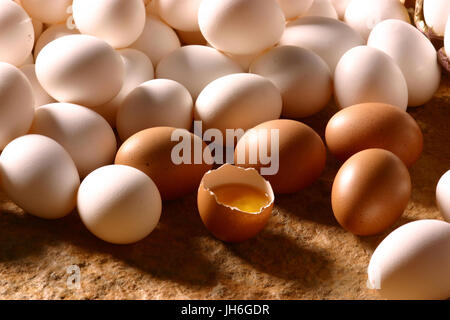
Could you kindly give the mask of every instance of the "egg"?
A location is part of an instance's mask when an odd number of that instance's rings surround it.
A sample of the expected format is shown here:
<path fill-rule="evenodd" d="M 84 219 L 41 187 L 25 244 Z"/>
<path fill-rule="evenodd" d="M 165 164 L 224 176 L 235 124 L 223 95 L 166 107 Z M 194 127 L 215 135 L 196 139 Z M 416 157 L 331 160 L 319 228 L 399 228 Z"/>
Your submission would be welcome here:
<path fill-rule="evenodd" d="M 49 2 L 48 0 L 21 0 L 21 4 L 28 13 L 32 18 L 47 24 L 54 24 L 64 22 L 69 16 L 69 9 L 72 4 L 72 0 L 53 0 Z"/>
<path fill-rule="evenodd" d="M 334 87 L 335 99 L 338 105 L 343 108 L 357 104 L 371 102 L 376 102 L 394 105 L 405 111 L 408 105 L 408 86 L 401 70 L 397 64 L 392 58 L 382 51 L 368 46 L 358 46 L 345 53 L 339 61 L 336 67 L 334 77 Z"/>
<path fill-rule="evenodd" d="M 277 1 L 284 13 L 286 20 L 290 20 L 303 15 L 307 12 L 313 3 L 314 0 L 277 0 Z"/>
<path fill-rule="evenodd" d="M 219 78 L 226 75 L 243 72 L 242 68 L 234 61 L 222 53 L 212 48 L 205 46 L 192 45 L 190 46 L 185 46 L 176 50 L 162 59 L 156 69 L 156 77 L 161 78 L 170 79 L 179 82 L 187 88 L 195 100 L 206 85 Z"/>
<path fill-rule="evenodd" d="M 436 190 L 436 197 L 438 206 L 441 213 L 444 218 L 447 222 L 450 222 L 450 170 L 449 170 L 441 177 L 438 183 Z"/>
<path fill-rule="evenodd" d="M 150 59 L 155 68 L 161 59 L 180 47 L 180 41 L 175 31 L 157 17 L 153 15 L 149 14 L 146 18 L 144 29 L 139 38 L 135 42 L 130 45 L 130 47 L 144 52 Z"/>
<path fill-rule="evenodd" d="M 32 51 L 34 43 L 34 31 L 32 21 L 23 8 L 14 2 L 9 0 L 0 0 L 0 61 L 12 64 L 16 66 L 20 66 Z"/>
<path fill-rule="evenodd" d="M 91 108 L 104 117 L 112 127 L 116 127 L 116 118 L 118 109 L 130 92 L 143 83 L 154 78 L 154 70 L 153 65 L 149 58 L 139 50 L 127 48 L 129 49 L 122 49 L 117 51 L 120 55 L 124 64 L 124 76 L 122 88 L 119 92 L 113 99 L 102 105 Z"/>
<path fill-rule="evenodd" d="M 21 64 L 19 68 L 22 69 L 23 66 L 31 64 L 34 64 L 34 59 L 33 54 L 30 54 L 22 64 Z"/>
<path fill-rule="evenodd" d="M 345 14 L 344 21 L 354 29 L 358 31 L 363 38 L 367 40 L 371 31 L 375 25 L 384 20 L 391 19 L 398 19 L 410 23 L 410 20 L 408 12 L 403 4 L 398 0 L 352 0 L 348 5 Z"/>
<path fill-rule="evenodd" d="M 382 149 L 366 149 L 350 157 L 339 170 L 335 178 L 332 188 L 331 202 L 335 218 L 343 228 L 354 234 L 362 236 L 374 235 L 384 231 L 395 223 L 405 210 L 411 194 L 411 179 L 407 168 L 399 158 L 389 151 Z"/>
<path fill-rule="evenodd" d="M 34 32 L 34 40 L 35 44 L 38 38 L 39 38 L 42 33 L 44 28 L 43 23 L 34 19 L 32 19 L 32 23 Z"/>
<path fill-rule="evenodd" d="M 332 77 L 328 65 L 316 54 L 309 50 L 292 46 L 281 46 L 273 49 L 254 60 L 250 67 L 250 72 L 260 75 L 272 81 L 276 87 L 280 90 L 283 101 L 282 116 L 290 118 L 298 118 L 310 116 L 318 112 L 324 108 L 330 100 L 332 93 Z"/>
<path fill-rule="evenodd" d="M 253 169 L 245 169 L 228 164 L 225 164 L 217 169 L 209 171 L 205 174 L 201 181 L 198 191 L 197 199 L 199 214 L 206 228 L 217 238 L 223 241 L 230 242 L 241 242 L 249 239 L 255 236 L 266 226 L 267 222 L 271 216 L 274 202 L 274 194 L 269 182 L 259 175 L 257 171 Z"/>
<path fill-rule="evenodd" d="M 344 18 L 346 9 L 351 0 L 331 0 L 331 2 L 336 10 L 339 19 L 343 20 Z"/>
<path fill-rule="evenodd" d="M 0 172 L 2 189 L 10 199 L 28 213 L 41 218 L 50 219 L 60 218 L 68 214 L 75 208 L 76 196 L 80 181 L 77 170 L 70 156 L 63 147 L 53 140 L 47 137 L 39 135 L 25 135 L 14 140 L 7 145 L 0 156 Z"/>
<path fill-rule="evenodd" d="M 450 279 L 449 275 L 450 265 L 450 224 L 446 222 L 437 220 L 420 220 L 405 224 L 392 232 L 381 242 L 372 255 L 368 269 L 368 276 L 371 287 L 379 290 L 382 297 L 390 299 L 411 300 L 425 300 L 448 299 L 450 295 Z"/>
<path fill-rule="evenodd" d="M 208 84 L 204 90 L 199 95 L 194 108 L 194 119 L 201 121 L 205 129 L 219 129 L 224 135 L 227 129 L 240 129 L 247 130 L 263 122 L 279 118 L 282 110 L 282 99 L 279 91 L 271 81 L 261 76 L 255 74 L 239 73 L 222 77 Z"/>
<path fill-rule="evenodd" d="M 250 66 L 255 59 L 272 49 L 273 48 L 270 48 L 262 52 L 256 54 L 246 55 L 237 55 L 226 53 L 225 54 L 238 64 L 242 69 L 242 71 L 247 72 L 249 72 Z"/>
<path fill-rule="evenodd" d="M 77 105 L 66 103 L 54 103 L 42 106 L 36 109 L 34 118 L 30 133 L 43 135 L 52 138 L 64 147 L 73 159 L 76 166 L 81 177 L 84 177 L 91 172 L 99 167 L 113 163 L 117 146 L 114 132 L 107 122 L 97 113 L 87 108 Z"/>
<path fill-rule="evenodd" d="M 450 2 L 447 0 L 423 0 L 423 14 L 425 22 L 429 28 L 433 31 L 433 33 L 439 36 L 444 36 L 445 30 L 446 25 L 448 17 L 450 14 Z"/>
<path fill-rule="evenodd" d="M 77 206 L 80 218 L 89 231 L 102 240 L 115 244 L 128 244 L 136 242 L 148 236 L 156 227 L 160 218 L 162 207 L 161 197 L 155 184 L 146 174 L 132 167 L 119 165 L 110 165 L 95 170 L 86 177 L 80 186 L 77 198 Z"/>
<path fill-rule="evenodd" d="M 346 160 L 354 154 L 366 149 L 377 148 L 388 150 L 397 156 L 409 167 L 413 165 L 419 158 L 423 149 L 423 135 L 420 128 L 415 120 L 407 113 L 394 106 L 380 103 L 367 103 L 352 106 L 342 110 L 333 116 L 328 122 L 325 135 L 328 148 L 333 155 L 342 160 Z"/>
<path fill-rule="evenodd" d="M 34 99 L 34 106 L 35 108 L 43 105 L 55 102 L 57 101 L 51 97 L 42 87 L 37 78 L 35 70 L 35 64 L 27 64 L 19 68 L 27 78 L 32 86 Z"/>
<path fill-rule="evenodd" d="M 205 39 L 200 31 L 184 31 L 176 30 L 176 32 L 181 42 L 186 45 L 205 45 L 207 44 L 206 39 Z"/>
<path fill-rule="evenodd" d="M 322 58 L 328 65 L 333 75 L 335 68 L 343 54 L 352 48 L 358 46 L 365 44 L 361 36 L 353 29 L 344 23 L 335 19 L 324 17 L 304 17 L 290 22 L 286 25 L 286 29 L 278 45 L 291 45 L 301 47 L 312 50 Z"/>
<path fill-rule="evenodd" d="M 338 15 L 335 8 L 334 7 L 330 1 L 331 0 L 314 0 L 312 5 L 309 9 L 304 16 L 306 17 L 309 16 L 317 16 L 326 17 L 334 19 L 338 19 Z"/>
<path fill-rule="evenodd" d="M 202 0 L 155 0 L 155 6 L 157 11 L 162 19 L 166 22 L 172 27 L 178 30 L 194 32 L 192 31 L 199 31 L 198 20 L 198 11 Z"/>
<path fill-rule="evenodd" d="M 18 137 L 27 133 L 31 125 L 34 114 L 34 102 L 33 89 L 30 83 L 24 74 L 14 66 L 0 61 L 0 150 L 2 150 L 9 142 Z"/>
<path fill-rule="evenodd" d="M 95 36 L 102 39 L 115 48 L 124 48 L 136 41 L 143 31 L 146 19 L 146 12 L 144 4 L 141 0 L 97 0 L 95 1 L 73 0 L 73 17 L 76 25 L 81 33 Z"/>
<path fill-rule="evenodd" d="M 148 128 L 163 126 L 168 126 L 190 130 L 193 122 L 193 100 L 188 90 L 176 81 L 165 79 L 155 79 L 144 83 L 133 90 L 124 100 L 118 111 L 117 118 L 117 128 L 120 138 L 124 141 L 134 134 Z"/>
<path fill-rule="evenodd" d="M 52 25 L 45 29 L 37 40 L 34 49 L 34 57 L 36 61 L 38 55 L 42 49 L 49 43 L 63 36 L 75 34 L 79 34 L 79 31 L 75 29 L 69 29 L 65 23 L 63 24 L 56 24 Z"/>
<path fill-rule="evenodd" d="M 138 132 L 123 143 L 116 155 L 115 164 L 120 164 L 134 167 L 146 173 L 156 184 L 161 194 L 162 200 L 169 200 L 178 198 L 193 192 L 197 189 L 204 174 L 211 169 L 213 161 L 209 150 L 205 143 L 197 136 L 184 129 L 178 129 L 171 127 L 155 127 Z"/>
<path fill-rule="evenodd" d="M 79 104 L 88 107 L 94 107 L 106 103 L 117 95 L 122 87 L 124 75 L 124 66 L 120 55 L 104 41 L 89 35 L 69 35 L 54 40 L 42 49 L 36 61 L 36 75 L 43 88 L 54 98 L 59 101 Z"/>
<path fill-rule="evenodd" d="M 376 25 L 370 34 L 367 45 L 383 51 L 393 58 L 402 71 L 407 83 L 409 92 L 408 103 L 409 106 L 419 106 L 429 101 L 437 90 L 439 86 L 441 73 L 437 58 L 437 54 L 435 49 L 431 43 L 421 32 L 411 25 L 403 21 L 392 19 L 382 21 Z"/>
<path fill-rule="evenodd" d="M 198 21 L 200 29 L 207 41 L 213 45 L 216 49 L 233 54 L 246 55 L 260 52 L 276 44 L 282 35 L 285 25 L 285 18 L 282 10 L 276 0 L 210 0 L 201 2 L 198 14 Z"/>
<path fill-rule="evenodd" d="M 238 141 L 235 151 L 234 162 L 237 166 L 248 168 L 255 168 L 269 181 L 275 193 L 283 193 L 285 194 L 297 192 L 313 183 L 321 174 L 325 167 L 326 157 L 326 149 L 319 135 L 312 129 L 306 125 L 297 121 L 284 119 L 265 122 L 259 125 L 246 132 L 244 136 Z M 269 164 L 266 157 L 269 150 L 271 155 Z"/>

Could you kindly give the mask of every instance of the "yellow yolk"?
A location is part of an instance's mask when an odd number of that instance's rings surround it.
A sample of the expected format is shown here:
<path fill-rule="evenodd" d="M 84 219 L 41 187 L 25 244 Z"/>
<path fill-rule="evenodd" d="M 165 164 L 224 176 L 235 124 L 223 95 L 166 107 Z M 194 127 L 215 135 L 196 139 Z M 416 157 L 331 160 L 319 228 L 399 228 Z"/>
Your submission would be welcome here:
<path fill-rule="evenodd" d="M 254 187 L 242 184 L 227 184 L 229 185 L 224 185 L 213 188 L 212 191 L 216 196 L 218 201 L 223 204 L 228 206 L 237 208 L 241 211 L 251 213 L 258 213 L 262 208 L 266 206 L 270 203 L 270 199 L 269 195 L 262 191 Z"/>

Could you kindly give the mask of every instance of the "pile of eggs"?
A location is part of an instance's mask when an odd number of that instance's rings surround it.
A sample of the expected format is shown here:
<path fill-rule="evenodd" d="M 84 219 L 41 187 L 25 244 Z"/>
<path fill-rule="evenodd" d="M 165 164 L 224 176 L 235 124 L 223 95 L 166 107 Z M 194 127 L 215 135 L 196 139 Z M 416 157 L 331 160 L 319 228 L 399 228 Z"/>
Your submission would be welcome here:
<path fill-rule="evenodd" d="M 392 226 L 403 213 L 409 201 L 412 187 L 408 169 L 419 159 L 423 146 L 423 135 L 417 123 L 406 111 L 408 107 L 418 107 L 428 102 L 439 87 L 441 74 L 436 51 L 428 38 L 412 25 L 407 10 L 401 0 L 202 0 L 0 0 L 0 180 L 2 189 L 12 201 L 29 213 L 44 219 L 62 218 L 76 208 L 84 225 L 98 238 L 116 244 L 134 243 L 149 235 L 158 224 L 164 200 L 176 199 L 197 191 L 198 210 L 205 227 L 218 239 L 231 242 L 244 241 L 259 234 L 270 218 L 276 194 L 297 193 L 318 179 L 325 167 L 327 150 L 343 163 L 332 185 L 331 202 L 335 218 L 343 228 L 359 236 L 379 234 Z M 405 299 L 447 299 L 450 293 L 450 170 L 440 179 L 436 192 L 438 205 L 445 220 L 422 220 L 409 223 L 393 231 L 376 249 L 368 267 L 369 283 L 386 297 Z M 425 16 L 436 30 L 450 34 L 450 23 L 445 26 L 450 10 L 449 1 L 424 1 Z M 328 105 L 333 97 L 340 110 L 329 120 L 325 135 L 326 145 L 314 130 L 298 120 L 318 113 Z M 242 130 L 245 134 L 230 145 L 222 144 L 212 152 L 212 141 L 193 133 L 194 120 L 201 122 L 203 129 L 225 134 L 228 129 Z M 252 155 L 277 145 L 278 169 L 275 174 L 263 174 L 268 165 L 260 155 L 256 161 L 249 161 Z M 218 149 L 231 147 L 235 153 L 221 166 L 214 160 Z M 174 135 L 189 142 L 181 158 L 189 160 L 175 163 L 173 156 L 179 142 Z M 450 52 L 448 35 L 445 40 L 446 50 Z M 264 128 L 267 136 L 255 133 Z"/>

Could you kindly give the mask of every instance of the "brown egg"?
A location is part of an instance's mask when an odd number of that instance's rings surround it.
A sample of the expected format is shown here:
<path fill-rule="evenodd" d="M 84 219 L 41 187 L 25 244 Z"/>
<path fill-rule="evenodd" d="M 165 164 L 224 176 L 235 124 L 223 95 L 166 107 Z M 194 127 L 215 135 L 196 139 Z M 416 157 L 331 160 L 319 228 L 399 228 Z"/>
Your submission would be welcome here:
<path fill-rule="evenodd" d="M 207 146 L 201 139 L 184 129 L 178 129 L 170 127 L 154 127 L 136 133 L 123 143 L 118 152 L 115 159 L 115 164 L 119 164 L 126 165 L 137 168 L 147 174 L 156 184 L 161 194 L 163 200 L 168 200 L 177 198 L 188 194 L 196 190 L 204 174 L 212 168 L 211 155 Z M 181 145 L 184 141 L 186 148 L 182 152 Z M 171 141 L 172 134 L 177 135 L 175 141 Z"/>
<path fill-rule="evenodd" d="M 394 106 L 380 103 L 366 103 L 356 105 L 343 109 L 332 117 L 327 126 L 326 131 L 326 141 L 331 153 L 341 160 L 345 160 L 354 154 L 360 151 L 371 148 L 378 148 L 385 149 L 392 152 L 398 156 L 408 167 L 415 163 L 420 156 L 423 148 L 423 135 L 416 121 L 407 113 Z"/>
<path fill-rule="evenodd" d="M 335 217 L 343 228 L 355 234 L 364 236 L 377 234 L 389 228 L 403 213 L 408 203 L 411 193 L 411 182 L 409 173 L 405 165 L 399 158 L 389 151 L 381 149 L 367 149 L 354 155 L 344 163 L 337 174 L 332 187 L 332 206 Z"/>
<path fill-rule="evenodd" d="M 294 193 L 308 186 L 318 178 L 324 169 L 326 160 L 326 149 L 319 135 L 312 129 L 306 125 L 300 122 L 291 120 L 273 120 L 261 124 L 248 131 L 239 141 L 235 150 L 235 163 L 240 166 L 245 167 L 252 167 L 258 169 L 263 176 L 271 183 L 275 193 Z M 272 159 L 269 164 L 266 164 L 261 154 L 266 154 L 266 150 L 270 151 L 270 156 Z M 276 156 L 278 156 L 278 171 L 274 174 L 273 169 L 276 169 Z M 256 154 L 256 158 L 251 156 Z"/>
<path fill-rule="evenodd" d="M 203 178 L 199 187 L 197 200 L 199 213 L 202 220 L 207 229 L 216 237 L 222 241 L 231 242 L 242 242 L 257 235 L 265 226 L 272 213 L 274 199 L 274 195 L 270 183 L 265 180 L 255 169 L 246 169 L 235 166 L 229 164 L 225 164 L 216 170 L 208 171 Z"/>

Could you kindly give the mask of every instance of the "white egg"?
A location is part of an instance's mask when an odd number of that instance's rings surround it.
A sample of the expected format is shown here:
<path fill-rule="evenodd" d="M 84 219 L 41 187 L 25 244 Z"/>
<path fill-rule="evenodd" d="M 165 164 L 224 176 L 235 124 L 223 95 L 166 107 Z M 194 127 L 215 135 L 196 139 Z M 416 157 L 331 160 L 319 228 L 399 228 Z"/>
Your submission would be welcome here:
<path fill-rule="evenodd" d="M 34 31 L 32 21 L 23 8 L 16 3 L 10 0 L 0 0 L 0 61 L 9 63 L 18 66 L 22 65 L 25 60 L 32 51 L 34 43 Z"/>
<path fill-rule="evenodd" d="M 179 48 L 161 60 L 156 69 L 156 77 L 174 80 L 185 86 L 189 91 L 195 100 L 204 87 L 211 82 L 216 79 L 229 74 L 238 73 L 243 71 L 241 67 L 234 61 L 222 53 L 213 48 L 205 46 L 192 45 Z"/>
<path fill-rule="evenodd" d="M 32 18 L 47 24 L 54 24 L 63 22 L 69 17 L 70 7 L 72 4 L 72 0 L 21 0 L 21 4 L 23 7 Z"/>
<path fill-rule="evenodd" d="M 19 136 L 26 134 L 30 127 L 34 116 L 34 105 L 33 88 L 25 75 L 17 68 L 7 63 L 0 62 L 0 151 L 11 141 Z"/>
<path fill-rule="evenodd" d="M 30 53 L 26 59 L 19 67 L 20 68 L 21 68 L 26 65 L 33 64 L 34 64 L 34 58 L 32 53 Z"/>
<path fill-rule="evenodd" d="M 271 50 L 254 60 L 250 67 L 250 72 L 258 74 L 272 81 L 280 91 L 283 99 L 283 105 L 282 116 L 290 118 L 298 118 L 310 116 L 318 112 L 324 108 L 330 100 L 332 93 L 332 77 L 328 65 L 316 54 L 310 50 L 292 46 L 281 46 Z"/>
<path fill-rule="evenodd" d="M 411 299 L 415 300 L 434 299 L 446 299 L 450 297 L 450 224 L 446 222 L 437 220 L 419 220 L 404 225 L 395 230 L 382 241 L 373 254 L 368 269 L 369 283 L 373 289 L 378 289 L 383 297 L 390 299 Z"/>
<path fill-rule="evenodd" d="M 27 212 L 40 218 L 51 219 L 60 218 L 68 214 L 75 208 L 76 196 L 80 181 L 77 170 L 70 156 L 63 147 L 53 140 L 47 137 L 39 135 L 25 135 L 14 140 L 7 145 L 0 156 L 0 171 L 2 187 L 9 198 Z"/>
<path fill-rule="evenodd" d="M 343 20 L 345 13 L 347 7 L 351 0 L 331 0 L 331 2 L 335 8 L 338 15 L 339 19 Z"/>
<path fill-rule="evenodd" d="M 439 87 L 441 75 L 441 71 L 438 62 L 436 50 L 428 39 L 417 29 L 411 25 L 403 21 L 392 19 L 382 21 L 376 25 L 370 34 L 367 45 L 383 51 L 393 58 L 402 71 L 408 86 L 409 97 L 408 106 L 419 106 L 429 101 Z"/>
<path fill-rule="evenodd" d="M 334 81 L 335 98 L 338 105 L 342 108 L 348 107 L 356 104 L 373 102 L 386 103 L 396 106 L 406 111 L 408 104 L 408 88 L 405 79 L 401 70 L 392 58 L 382 51 L 368 46 L 358 46 L 347 51 L 340 60 L 335 70 Z"/>
<path fill-rule="evenodd" d="M 352 0 L 349 4 L 345 13 L 344 21 L 350 26 L 359 32 L 362 37 L 367 40 L 372 29 L 381 21 L 389 19 L 398 19 L 410 23 L 410 20 L 408 12 L 403 4 L 398 0 Z"/>
<path fill-rule="evenodd" d="M 450 14 L 448 20 L 446 27 L 444 41 L 445 51 L 447 56 L 450 57 Z"/>
<path fill-rule="evenodd" d="M 132 167 L 120 165 L 111 165 L 97 169 L 85 178 L 78 191 L 77 204 L 79 214 L 82 221 L 89 231 L 102 240 L 116 244 L 128 244 L 139 241 L 149 235 L 157 225 L 160 218 L 162 206 L 160 194 L 154 182 L 144 173 Z"/>
<path fill-rule="evenodd" d="M 162 19 L 172 27 L 178 30 L 187 31 L 199 31 L 198 20 L 198 11 L 202 0 L 154 0 L 156 9 Z"/>
<path fill-rule="evenodd" d="M 61 37 L 68 35 L 79 34 L 79 31 L 76 29 L 69 29 L 66 24 L 56 24 L 52 25 L 42 32 L 41 36 L 37 39 L 34 51 L 34 57 L 36 61 L 38 55 L 42 49 L 49 43 Z"/>
<path fill-rule="evenodd" d="M 277 0 L 285 16 L 286 20 L 290 20 L 297 17 L 304 15 L 309 9 L 313 3 L 314 0 Z"/>
<path fill-rule="evenodd" d="M 70 35 L 56 39 L 43 48 L 36 61 L 36 71 L 37 77 L 43 88 L 58 101 L 78 104 L 89 107 L 94 107 L 106 103 L 117 95 L 122 87 L 124 75 L 124 66 L 120 55 L 104 41 L 89 35 Z"/>
<path fill-rule="evenodd" d="M 140 51 L 133 49 L 122 49 L 118 51 L 124 63 L 125 73 L 122 88 L 115 98 L 114 98 L 105 104 L 92 108 L 90 108 L 104 117 L 112 127 L 116 127 L 116 117 L 118 108 L 129 93 L 138 86 L 143 83 L 154 78 L 154 69 L 151 61 L 145 54 Z"/>
<path fill-rule="evenodd" d="M 439 181 L 437 186 L 436 193 L 437 203 L 441 213 L 444 218 L 447 222 L 450 222 L 450 170 L 449 170 L 441 177 Z"/>
<path fill-rule="evenodd" d="M 335 8 L 334 7 L 330 1 L 331 0 L 314 0 L 313 4 L 304 16 L 317 16 L 326 17 L 334 19 L 338 19 L 338 15 Z"/>
<path fill-rule="evenodd" d="M 447 20 L 450 13 L 450 0 L 423 0 L 423 13 L 425 21 L 428 27 L 432 29 L 435 34 L 439 36 L 444 36 Z"/>
<path fill-rule="evenodd" d="M 336 66 L 343 54 L 352 48 L 364 44 L 364 41 L 358 33 L 350 27 L 344 23 L 335 19 L 323 17 L 304 17 L 288 23 L 285 31 L 278 45 L 291 45 L 301 47 L 312 50 L 322 58 L 328 65 L 333 75 Z"/>
<path fill-rule="evenodd" d="M 114 48 L 123 48 L 128 46 L 135 42 L 141 34 L 144 28 L 146 17 L 146 13 L 144 3 L 140 0 L 98 0 L 94 1 L 78 0 L 73 0 L 73 17 L 76 25 L 81 33 L 95 36 L 106 41 Z"/>
<path fill-rule="evenodd" d="M 57 101 L 51 97 L 42 87 L 39 82 L 36 76 L 35 69 L 35 64 L 27 64 L 19 68 L 27 78 L 32 86 L 34 98 L 34 107 L 36 108 L 43 105 L 55 102 Z"/>
<path fill-rule="evenodd" d="M 179 39 L 175 31 L 157 17 L 151 14 L 147 15 L 144 30 L 140 36 L 130 47 L 141 51 L 149 57 L 155 68 L 160 60 L 181 46 Z"/>
<path fill-rule="evenodd" d="M 203 129 L 206 130 L 211 128 L 220 130 L 222 134 L 226 134 L 226 129 L 240 129 L 247 130 L 263 122 L 280 118 L 282 107 L 282 100 L 280 92 L 271 81 L 259 75 L 243 73 L 238 74 L 233 74 L 222 77 L 208 84 L 198 97 L 194 109 L 194 116 L 196 120 L 202 121 Z"/>
<path fill-rule="evenodd" d="M 216 49 L 233 54 L 244 55 L 252 54 L 260 52 L 276 44 L 279 40 L 283 32 L 285 25 L 285 19 L 284 14 L 276 0 L 208 0 L 201 3 L 198 16 L 198 20 L 201 31 L 207 41 L 213 45 Z"/>

